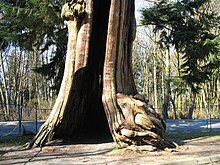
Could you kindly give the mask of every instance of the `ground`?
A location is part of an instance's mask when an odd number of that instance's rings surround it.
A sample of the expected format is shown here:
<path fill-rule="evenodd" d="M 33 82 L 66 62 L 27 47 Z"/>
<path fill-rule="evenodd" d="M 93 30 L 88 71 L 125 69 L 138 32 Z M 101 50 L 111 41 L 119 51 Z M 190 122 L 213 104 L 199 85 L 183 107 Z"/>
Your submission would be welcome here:
<path fill-rule="evenodd" d="M 92 139 L 88 140 L 78 139 L 74 145 L 73 143 L 66 145 L 58 145 L 48 146 L 41 148 L 37 148 L 26 150 L 8 146 L 0 148 L 0 164 L 46 164 L 112 164 L 148 164 L 152 165 L 162 163 L 172 162 L 172 161 L 191 158 L 195 158 L 220 154 L 220 132 L 210 133 L 211 135 L 210 137 L 208 132 L 204 133 L 190 134 L 174 134 L 168 137 L 171 140 L 175 142 L 179 145 L 175 150 L 169 149 L 162 151 L 147 151 L 143 148 L 140 149 L 143 151 L 136 150 L 132 147 L 125 149 L 119 149 L 118 146 L 109 139 L 104 138 L 102 139 Z M 153 150 L 153 147 L 147 146 L 147 150 Z"/>

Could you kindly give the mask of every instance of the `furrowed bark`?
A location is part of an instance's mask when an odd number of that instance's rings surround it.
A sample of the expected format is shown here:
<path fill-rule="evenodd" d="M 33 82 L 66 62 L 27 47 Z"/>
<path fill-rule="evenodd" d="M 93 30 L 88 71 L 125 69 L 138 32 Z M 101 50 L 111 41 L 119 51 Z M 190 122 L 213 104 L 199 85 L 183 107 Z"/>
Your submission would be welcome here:
<path fill-rule="evenodd" d="M 83 79 L 86 79 L 86 67 L 88 56 L 90 38 L 92 21 L 92 1 L 88 1 L 86 4 L 82 3 L 74 3 L 70 6 L 67 2 L 64 6 L 62 10 L 61 16 L 67 20 L 68 30 L 68 43 L 64 74 L 60 90 L 54 106 L 52 111 L 46 122 L 42 126 L 37 134 L 31 142 L 29 146 L 30 147 L 42 146 L 47 142 L 57 138 L 61 138 L 68 137 L 73 134 L 73 132 L 79 124 L 78 120 L 83 116 L 79 114 L 84 112 L 73 112 L 74 107 L 80 107 L 81 101 L 77 101 L 77 98 L 74 103 L 72 99 L 73 99 L 80 95 L 82 91 L 83 87 Z M 74 113 L 74 119 L 72 115 L 70 115 Z"/>
<path fill-rule="evenodd" d="M 107 117 L 109 128 L 113 138 L 118 144 L 125 143 L 129 145 L 133 144 L 138 145 L 150 144 L 159 148 L 163 148 L 173 145 L 164 139 L 165 125 L 163 121 L 151 106 L 141 95 L 137 94 L 133 79 L 131 58 L 132 54 L 132 43 L 135 37 L 134 0 L 89 0 L 85 1 L 81 0 L 76 1 L 72 1 L 64 5 L 62 15 L 68 22 L 69 35 L 65 71 L 59 94 L 50 116 L 30 144 L 29 147 L 42 146 L 47 142 L 56 139 L 72 138 L 74 136 L 85 131 L 86 133 L 90 131 L 94 134 L 98 130 L 102 132 L 108 131 L 105 126 L 106 118 Z"/>
<path fill-rule="evenodd" d="M 131 48 L 135 33 L 134 0 L 112 0 L 111 3 L 109 18 L 109 22 L 107 39 L 106 54 L 104 66 L 103 89 L 103 94 L 102 98 L 105 110 L 113 138 L 118 144 L 123 143 L 139 145 L 148 144 L 161 148 L 170 147 L 174 147 L 173 145 L 164 139 L 165 125 L 162 119 L 142 96 L 138 95 L 135 87 L 132 73 L 131 56 L 132 48 Z"/>

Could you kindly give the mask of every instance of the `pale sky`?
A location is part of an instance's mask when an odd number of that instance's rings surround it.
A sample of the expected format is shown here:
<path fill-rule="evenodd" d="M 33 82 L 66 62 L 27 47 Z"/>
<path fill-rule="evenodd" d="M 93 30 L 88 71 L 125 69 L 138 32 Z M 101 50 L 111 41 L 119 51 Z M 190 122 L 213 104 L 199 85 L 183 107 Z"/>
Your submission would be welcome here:
<path fill-rule="evenodd" d="M 150 3 L 145 0 L 135 0 L 135 12 L 137 23 L 138 25 L 138 20 L 140 20 L 140 17 L 141 15 L 139 11 L 140 9 L 149 5 L 149 4 Z"/>

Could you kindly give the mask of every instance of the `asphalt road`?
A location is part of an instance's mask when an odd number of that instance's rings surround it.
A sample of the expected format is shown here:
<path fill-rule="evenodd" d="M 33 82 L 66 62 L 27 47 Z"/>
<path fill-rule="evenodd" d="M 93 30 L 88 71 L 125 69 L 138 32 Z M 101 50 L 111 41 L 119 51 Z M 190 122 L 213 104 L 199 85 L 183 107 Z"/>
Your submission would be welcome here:
<path fill-rule="evenodd" d="M 178 133 L 185 132 L 183 133 L 192 132 L 205 132 L 216 131 L 220 131 L 220 119 L 213 119 L 209 120 L 167 120 L 166 123 L 167 128 L 166 131 L 168 133 Z"/>
<path fill-rule="evenodd" d="M 22 124 L 19 130 L 19 122 L 17 121 L 0 121 L 0 139 L 10 137 L 12 136 L 21 134 L 24 130 L 29 131 L 33 133 L 36 133 L 37 131 L 44 122 L 40 121 L 36 123 L 37 122 L 29 121 L 23 121 L 21 122 Z"/>
<path fill-rule="evenodd" d="M 166 120 L 166 125 L 167 127 L 166 132 L 169 133 L 191 132 L 203 132 L 216 131 L 220 131 L 220 119 L 212 119 L 211 121 L 209 120 Z M 0 121 L 0 138 L 6 138 L 14 135 L 19 134 L 19 126 L 18 121 Z M 44 122 L 42 121 L 37 123 L 37 125 L 36 126 L 36 122 L 28 121 L 22 121 L 22 126 L 20 131 L 22 134 L 23 130 L 23 126 L 24 127 L 26 131 L 30 131 L 34 133 L 36 133 L 36 132 Z"/>

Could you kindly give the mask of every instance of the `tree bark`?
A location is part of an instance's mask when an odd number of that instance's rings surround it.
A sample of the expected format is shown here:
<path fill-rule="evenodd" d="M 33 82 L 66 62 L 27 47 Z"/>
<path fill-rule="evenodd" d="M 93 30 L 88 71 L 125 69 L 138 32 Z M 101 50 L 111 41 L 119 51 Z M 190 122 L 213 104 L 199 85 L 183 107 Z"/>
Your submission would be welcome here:
<path fill-rule="evenodd" d="M 64 5 L 62 12 L 62 16 L 67 20 L 69 32 L 68 47 L 64 75 L 59 94 L 53 109 L 49 117 L 38 133 L 28 147 L 41 146 L 47 142 L 55 139 L 71 137 L 80 133 L 85 133 L 99 131 L 104 132 L 109 131 L 104 123 L 108 123 L 110 131 L 115 142 L 140 145 L 143 144 L 150 144 L 159 148 L 163 148 L 173 145 L 164 139 L 165 125 L 161 118 L 155 111 L 137 92 L 134 84 L 131 59 L 132 45 L 135 35 L 134 0 L 89 0 L 87 1 L 80 0 L 76 1 L 72 1 Z"/>
<path fill-rule="evenodd" d="M 192 98 L 190 107 L 189 108 L 188 119 L 193 119 L 193 113 L 196 106 L 196 94 L 194 91 L 192 94 Z"/>

